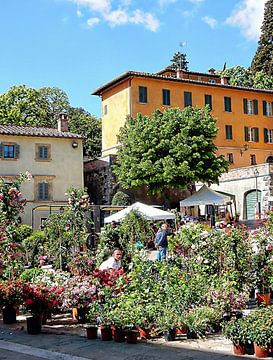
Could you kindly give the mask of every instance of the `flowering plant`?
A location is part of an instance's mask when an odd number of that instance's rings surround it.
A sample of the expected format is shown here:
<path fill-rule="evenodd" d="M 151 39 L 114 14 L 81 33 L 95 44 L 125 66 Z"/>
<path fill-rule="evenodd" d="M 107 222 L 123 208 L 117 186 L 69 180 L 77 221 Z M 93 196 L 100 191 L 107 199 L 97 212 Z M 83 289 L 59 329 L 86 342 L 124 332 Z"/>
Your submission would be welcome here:
<path fill-rule="evenodd" d="M 63 290 L 54 286 L 49 288 L 44 285 L 37 285 L 26 283 L 23 287 L 23 295 L 24 303 L 26 310 L 32 313 L 32 315 L 40 316 L 47 311 L 53 310 L 53 308 L 59 306 L 59 303 L 57 295 Z"/>
<path fill-rule="evenodd" d="M 81 307 L 88 307 L 97 297 L 97 288 L 93 281 L 93 277 L 89 276 L 81 277 L 83 276 L 75 276 L 64 282 L 63 286 L 64 290 L 62 294 L 62 308 Z"/>
<path fill-rule="evenodd" d="M 10 306 L 14 306 L 18 305 L 22 302 L 23 288 L 23 282 L 20 278 L 15 280 L 10 280 L 0 281 L 0 306 L 6 306 L 4 307 Z"/>

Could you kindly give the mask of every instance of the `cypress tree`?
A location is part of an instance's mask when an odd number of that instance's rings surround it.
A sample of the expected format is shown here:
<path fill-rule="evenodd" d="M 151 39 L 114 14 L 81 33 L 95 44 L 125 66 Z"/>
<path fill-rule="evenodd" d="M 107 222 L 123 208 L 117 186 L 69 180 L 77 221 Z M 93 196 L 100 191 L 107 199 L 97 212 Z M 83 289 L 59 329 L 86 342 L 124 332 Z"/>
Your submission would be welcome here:
<path fill-rule="evenodd" d="M 174 69 L 179 69 L 188 71 L 188 62 L 186 58 L 186 54 L 179 52 L 178 52 L 174 54 L 172 60 L 171 58 L 172 65 L 170 66 Z"/>
<path fill-rule="evenodd" d="M 254 72 L 261 71 L 270 76 L 273 76 L 273 0 L 268 0 L 265 5 L 264 16 L 263 23 L 261 29 L 261 35 L 258 43 L 258 47 L 255 55 L 252 61 L 250 70 Z"/>

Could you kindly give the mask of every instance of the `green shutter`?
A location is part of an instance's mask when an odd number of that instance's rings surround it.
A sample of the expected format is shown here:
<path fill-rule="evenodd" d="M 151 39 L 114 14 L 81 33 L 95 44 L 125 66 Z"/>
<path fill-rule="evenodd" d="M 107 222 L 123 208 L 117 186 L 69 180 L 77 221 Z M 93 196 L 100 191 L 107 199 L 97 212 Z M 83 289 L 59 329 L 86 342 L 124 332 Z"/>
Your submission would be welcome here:
<path fill-rule="evenodd" d="M 249 141 L 249 128 L 248 127 L 244 127 L 245 137 L 245 141 Z"/>
<path fill-rule="evenodd" d="M 15 146 L 14 144 L 14 158 L 19 158 L 20 151 L 20 147 L 17 143 Z"/>
<path fill-rule="evenodd" d="M 263 101 L 263 115 L 267 115 L 266 108 L 266 101 Z"/>
<path fill-rule="evenodd" d="M 247 114 L 248 113 L 247 108 L 247 99 L 243 99 L 243 102 L 244 114 Z"/>
<path fill-rule="evenodd" d="M 254 128 L 255 140 L 255 142 L 259 142 L 259 129 L 258 128 Z"/>
<path fill-rule="evenodd" d="M 257 115 L 258 113 L 258 100 L 253 100 L 253 102 L 254 114 Z"/>
<path fill-rule="evenodd" d="M 268 129 L 264 128 L 264 142 L 267 143 L 268 143 Z"/>

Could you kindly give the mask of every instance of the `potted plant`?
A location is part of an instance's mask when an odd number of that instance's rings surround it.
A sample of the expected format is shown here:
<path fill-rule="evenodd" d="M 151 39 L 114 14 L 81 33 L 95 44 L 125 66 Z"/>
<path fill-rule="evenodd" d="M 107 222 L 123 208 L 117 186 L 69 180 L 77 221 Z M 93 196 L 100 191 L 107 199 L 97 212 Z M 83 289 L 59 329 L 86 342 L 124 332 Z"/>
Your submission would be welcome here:
<path fill-rule="evenodd" d="M 0 307 L 2 308 L 3 320 L 4 324 L 11 324 L 16 322 L 16 309 L 21 303 L 23 298 L 22 297 L 23 293 L 22 288 L 23 290 L 23 284 L 22 280 L 18 279 L 12 280 L 6 280 L 0 281 Z"/>
<path fill-rule="evenodd" d="M 239 355 L 243 355 L 246 353 L 246 349 L 245 345 L 247 340 L 246 329 L 245 324 L 245 320 L 244 318 L 240 319 L 232 318 L 230 321 L 225 323 L 223 329 L 223 333 L 227 339 L 228 339 L 232 341 L 234 354 Z"/>

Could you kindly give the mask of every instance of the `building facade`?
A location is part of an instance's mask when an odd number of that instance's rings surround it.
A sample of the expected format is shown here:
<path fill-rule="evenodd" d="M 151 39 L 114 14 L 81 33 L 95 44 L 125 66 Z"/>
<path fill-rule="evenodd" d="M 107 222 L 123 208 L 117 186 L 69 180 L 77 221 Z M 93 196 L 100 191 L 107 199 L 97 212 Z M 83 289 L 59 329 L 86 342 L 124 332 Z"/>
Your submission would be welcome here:
<path fill-rule="evenodd" d="M 58 129 L 27 127 L 23 127 L 15 125 L 0 125 L 0 176 L 6 182 L 11 182 L 20 174 L 29 171 L 32 175 L 32 179 L 22 184 L 20 189 L 27 202 L 24 213 L 21 216 L 22 222 L 30 225 L 35 229 L 40 228 L 42 221 L 47 218 L 50 213 L 62 210 L 67 201 L 65 194 L 66 190 L 72 186 L 78 188 L 83 187 L 83 137 L 79 135 L 67 132 L 67 120 L 65 117 L 59 120 Z"/>
<path fill-rule="evenodd" d="M 167 68 L 167 69 L 155 74 L 129 71 L 110 81 L 92 93 L 101 97 L 102 101 L 102 155 L 116 154 L 117 148 L 117 135 L 127 116 L 136 117 L 138 112 L 150 116 L 155 109 L 162 109 L 170 107 L 178 107 L 182 109 L 189 105 L 201 107 L 209 105 L 213 116 L 217 119 L 218 132 L 215 142 L 218 148 L 218 155 L 223 155 L 230 163 L 230 169 L 264 163 L 273 161 L 273 91 L 234 86 L 228 85 L 228 77 L 221 77 L 212 72 L 207 74 L 191 72 L 180 70 L 176 72 Z"/>
<path fill-rule="evenodd" d="M 230 164 L 230 172 L 221 176 L 219 186 L 213 185 L 215 189 L 236 195 L 236 205 L 242 219 L 252 219 L 271 207 L 272 190 L 271 181 L 272 174 L 271 163 L 273 163 L 273 90 L 267 90 L 228 85 L 228 77 L 216 75 L 213 69 L 207 73 L 200 73 L 181 70 L 175 71 L 169 67 L 155 74 L 130 71 L 124 73 L 95 90 L 92 94 L 102 97 L 102 155 L 106 157 L 116 153 L 118 148 L 117 135 L 124 124 L 127 116 L 136 117 L 138 112 L 147 115 L 151 115 L 155 109 L 163 110 L 170 107 L 178 107 L 183 109 L 187 106 L 195 106 L 202 107 L 207 105 L 211 108 L 211 113 L 217 120 L 218 133 L 214 142 L 217 147 L 217 155 L 222 155 Z"/>

